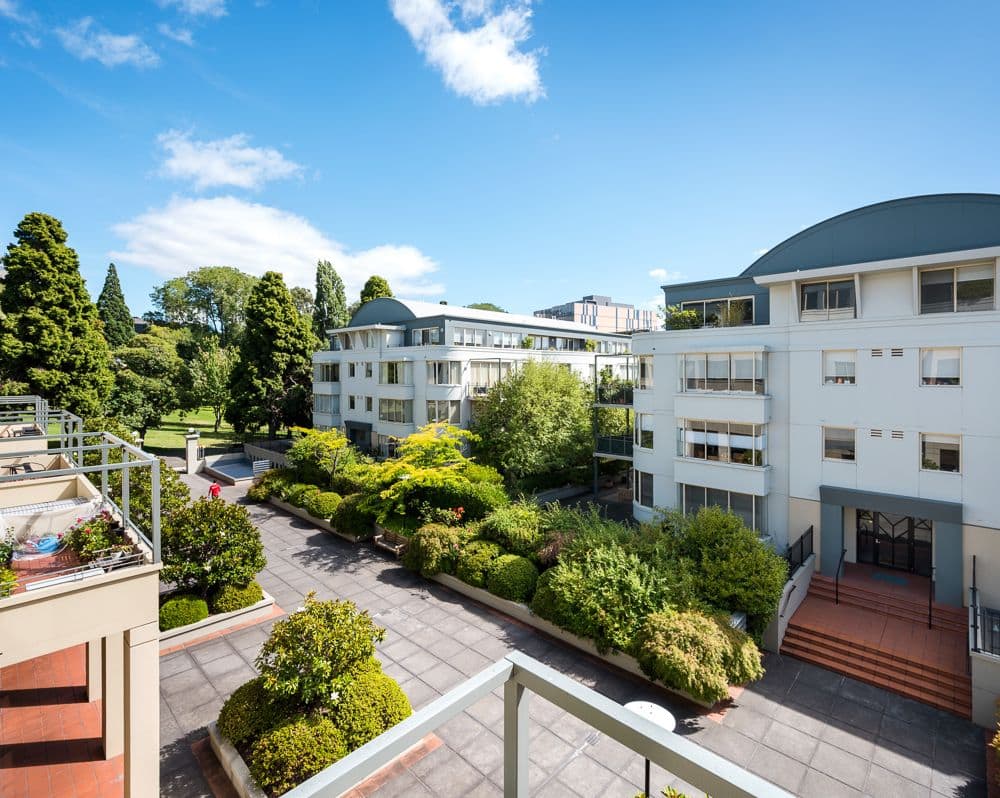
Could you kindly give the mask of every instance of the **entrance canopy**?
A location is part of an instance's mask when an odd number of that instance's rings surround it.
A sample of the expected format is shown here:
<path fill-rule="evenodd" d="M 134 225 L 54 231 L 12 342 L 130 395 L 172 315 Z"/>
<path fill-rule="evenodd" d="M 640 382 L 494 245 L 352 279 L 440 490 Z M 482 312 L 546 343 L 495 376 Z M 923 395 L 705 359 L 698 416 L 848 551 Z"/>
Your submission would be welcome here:
<path fill-rule="evenodd" d="M 959 503 L 890 494 L 832 486 L 820 485 L 820 503 L 875 510 L 882 512 L 924 518 L 929 520 L 962 524 L 963 517 L 963 505 Z"/>

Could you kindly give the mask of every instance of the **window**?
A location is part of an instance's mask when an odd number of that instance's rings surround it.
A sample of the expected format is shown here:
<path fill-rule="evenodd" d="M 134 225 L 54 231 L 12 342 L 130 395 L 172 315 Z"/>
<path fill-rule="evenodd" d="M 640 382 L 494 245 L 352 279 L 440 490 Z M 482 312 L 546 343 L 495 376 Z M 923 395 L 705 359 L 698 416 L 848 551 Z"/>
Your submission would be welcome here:
<path fill-rule="evenodd" d="M 438 327 L 426 328 L 414 329 L 411 333 L 411 342 L 413 346 L 426 345 L 435 345 L 440 343 L 440 331 Z"/>
<path fill-rule="evenodd" d="M 369 396 L 365 396 L 365 412 L 373 412 L 373 397 Z"/>
<path fill-rule="evenodd" d="M 956 267 L 920 271 L 920 314 L 989 310 L 994 309 L 994 300 L 995 268 L 992 262 Z"/>
<path fill-rule="evenodd" d="M 921 349 L 921 385 L 940 385 L 953 386 L 961 384 L 961 349 L 957 348 Z"/>
<path fill-rule="evenodd" d="M 700 325 L 704 327 L 726 327 L 748 325 L 753 324 L 754 310 L 754 297 L 744 297 L 742 298 L 725 298 L 717 300 L 695 301 L 682 302 L 682 310 L 693 310 L 698 317 Z"/>
<path fill-rule="evenodd" d="M 960 456 L 961 440 L 960 436 L 935 434 L 921 434 L 921 467 L 925 470 L 935 470 L 960 473 Z"/>
<path fill-rule="evenodd" d="M 387 385 L 409 385 L 407 363 L 403 362 L 388 361 L 380 363 L 380 383 Z"/>
<path fill-rule="evenodd" d="M 854 318 L 856 314 L 855 284 L 853 279 L 803 284 L 800 288 L 800 319 L 803 321 Z"/>
<path fill-rule="evenodd" d="M 461 362 L 457 361 L 429 361 L 427 364 L 427 380 L 429 385 L 456 385 L 461 384 Z"/>
<path fill-rule="evenodd" d="M 693 485 L 681 484 L 679 488 L 679 497 L 682 511 L 687 514 L 695 514 L 703 507 L 716 506 L 736 514 L 747 528 L 760 532 L 765 529 L 765 497 Z"/>
<path fill-rule="evenodd" d="M 635 469 L 633 486 L 634 490 L 634 500 L 642 506 L 650 508 L 654 507 L 653 484 L 653 476 L 651 473 L 641 472 Z"/>
<path fill-rule="evenodd" d="M 824 445 L 824 459 L 854 461 L 856 450 L 856 439 L 854 428 L 823 427 Z"/>
<path fill-rule="evenodd" d="M 364 367 L 364 374 L 365 378 L 371 379 L 373 376 L 373 362 L 365 362 Z"/>
<path fill-rule="evenodd" d="M 760 394 L 765 393 L 765 365 L 763 352 L 748 352 L 744 353 L 696 353 L 680 355 L 681 391 L 713 391 L 750 392 Z"/>
<path fill-rule="evenodd" d="M 634 444 L 639 447 L 652 450 L 654 446 L 653 418 L 651 414 L 643 413 L 637 414 L 634 429 Z"/>
<path fill-rule="evenodd" d="M 356 395 L 348 395 L 348 410 L 356 410 Z"/>
<path fill-rule="evenodd" d="M 412 400 L 390 399 L 379 399 L 379 421 L 397 423 L 412 423 Z"/>
<path fill-rule="evenodd" d="M 315 372 L 315 380 L 318 382 L 340 382 L 340 363 L 321 363 L 316 365 Z"/>
<path fill-rule="evenodd" d="M 375 334 L 371 331 L 364 331 L 364 347 L 370 349 L 375 348 Z"/>
<path fill-rule="evenodd" d="M 485 395 L 490 388 L 509 375 L 514 365 L 511 361 L 486 360 L 488 361 L 470 361 L 469 366 L 470 371 L 469 382 L 470 393 L 474 395 Z"/>
<path fill-rule="evenodd" d="M 652 390 L 653 386 L 653 356 L 638 356 L 638 365 L 639 379 L 637 388 L 643 390 Z"/>
<path fill-rule="evenodd" d="M 847 384 L 854 385 L 856 381 L 856 352 L 852 350 L 840 350 L 836 351 L 823 351 L 823 378 L 824 384 Z"/>
<path fill-rule="evenodd" d="M 678 430 L 678 455 L 683 457 L 754 466 L 763 466 L 765 462 L 765 448 L 766 438 L 764 425 L 744 424 L 722 421 L 694 420 L 684 420 Z"/>
<path fill-rule="evenodd" d="M 427 400 L 427 423 L 446 423 L 457 425 L 460 423 L 460 418 L 461 402 L 458 400 Z"/>
<path fill-rule="evenodd" d="M 314 394 L 314 411 L 318 413 L 322 413 L 339 414 L 340 410 L 340 399 L 339 395 Z"/>
<path fill-rule="evenodd" d="M 356 375 L 356 365 L 353 361 L 348 364 L 348 377 L 353 379 Z"/>

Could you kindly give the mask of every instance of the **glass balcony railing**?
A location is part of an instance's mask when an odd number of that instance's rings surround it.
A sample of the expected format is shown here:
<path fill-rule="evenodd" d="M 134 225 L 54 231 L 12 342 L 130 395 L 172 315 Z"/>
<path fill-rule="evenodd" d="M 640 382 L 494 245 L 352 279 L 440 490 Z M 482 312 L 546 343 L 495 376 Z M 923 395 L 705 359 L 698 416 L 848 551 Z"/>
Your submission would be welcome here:
<path fill-rule="evenodd" d="M 629 406 L 633 404 L 633 399 L 634 385 L 631 383 L 610 383 L 606 384 L 598 385 L 597 389 L 596 400 L 598 404 L 603 404 Z"/>
<path fill-rule="evenodd" d="M 634 443 L 632 433 L 624 436 L 597 436 L 595 443 L 595 452 L 599 454 L 613 455 L 627 457 L 632 457 L 633 453 Z"/>

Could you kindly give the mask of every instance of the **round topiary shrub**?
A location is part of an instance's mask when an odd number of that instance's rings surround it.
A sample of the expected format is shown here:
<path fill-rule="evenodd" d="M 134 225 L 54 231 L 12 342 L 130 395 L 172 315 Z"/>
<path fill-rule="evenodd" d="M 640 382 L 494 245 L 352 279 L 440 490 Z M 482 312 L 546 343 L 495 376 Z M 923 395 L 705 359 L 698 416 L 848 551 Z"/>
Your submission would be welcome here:
<path fill-rule="evenodd" d="M 360 673 L 343 688 L 336 702 L 334 712 L 334 722 L 342 734 L 348 750 L 352 751 L 373 739 L 412 714 L 412 708 L 406 696 L 396 681 L 384 673 L 368 671 Z"/>
<path fill-rule="evenodd" d="M 403 556 L 403 565 L 417 572 L 428 578 L 440 572 L 453 573 L 463 538 L 462 529 L 440 524 L 425 524 L 410 537 L 409 543 Z"/>
<path fill-rule="evenodd" d="M 342 497 L 338 493 L 329 491 L 323 491 L 319 492 L 306 494 L 305 499 L 305 508 L 310 515 L 325 520 L 331 519 L 342 501 Z"/>
<path fill-rule="evenodd" d="M 495 509 L 483 521 L 480 533 L 482 537 L 497 542 L 508 551 L 525 556 L 535 555 L 545 542 L 540 527 L 541 512 L 536 504 L 529 502 L 519 502 Z"/>
<path fill-rule="evenodd" d="M 276 795 L 282 794 L 334 763 L 347 754 L 347 748 L 342 735 L 330 719 L 313 715 L 299 715 L 262 734 L 252 746 L 249 765 L 250 773 L 259 785 Z"/>
<path fill-rule="evenodd" d="M 498 544 L 491 541 L 483 540 L 473 540 L 460 551 L 457 562 L 455 575 L 461 580 L 473 586 L 482 588 L 486 586 L 486 570 L 493 560 L 505 553 Z"/>
<path fill-rule="evenodd" d="M 370 536 L 373 532 L 375 515 L 363 506 L 364 494 L 356 493 L 344 496 L 331 519 L 333 526 L 341 533 L 365 537 Z"/>
<path fill-rule="evenodd" d="M 486 571 L 487 589 L 493 594 L 506 599 L 522 603 L 526 603 L 534 592 L 539 575 L 538 569 L 529 559 L 515 554 L 507 554 L 499 557 L 490 563 Z"/>
<path fill-rule="evenodd" d="M 263 599 L 263 591 L 258 582 L 254 581 L 245 586 L 225 585 L 218 588 L 211 597 L 211 609 L 213 613 L 219 613 L 234 612 L 257 603 Z"/>
<path fill-rule="evenodd" d="M 223 705 L 217 721 L 219 732 L 233 743 L 238 745 L 247 742 L 253 742 L 264 733 L 288 719 L 295 710 L 293 703 L 276 696 L 265 689 L 262 677 L 256 677 L 236 689 Z"/>
<path fill-rule="evenodd" d="M 208 606 L 205 600 L 193 595 L 178 595 L 169 599 L 162 604 L 159 611 L 159 627 L 161 631 L 165 631 L 201 621 L 208 617 L 209 613 Z"/>
<path fill-rule="evenodd" d="M 286 501 L 294 506 L 305 510 L 313 494 L 317 494 L 321 491 L 318 486 L 309 484 L 299 483 L 292 486 L 286 493 Z"/>

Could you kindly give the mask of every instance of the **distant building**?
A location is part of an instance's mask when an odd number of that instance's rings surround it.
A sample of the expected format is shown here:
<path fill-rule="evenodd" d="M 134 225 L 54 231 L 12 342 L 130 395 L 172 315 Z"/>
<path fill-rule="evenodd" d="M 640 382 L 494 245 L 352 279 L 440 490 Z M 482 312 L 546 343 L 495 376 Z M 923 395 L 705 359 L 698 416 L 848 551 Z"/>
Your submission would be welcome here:
<path fill-rule="evenodd" d="M 134 330 L 138 335 L 149 331 L 150 324 L 149 321 L 141 317 L 134 316 L 132 317 Z"/>
<path fill-rule="evenodd" d="M 612 302 L 610 297 L 598 295 L 586 295 L 581 300 L 570 302 L 534 312 L 535 317 L 562 320 L 590 326 L 601 332 L 613 333 L 629 332 L 654 329 L 657 325 L 654 311 L 638 309 L 629 304 Z"/>

